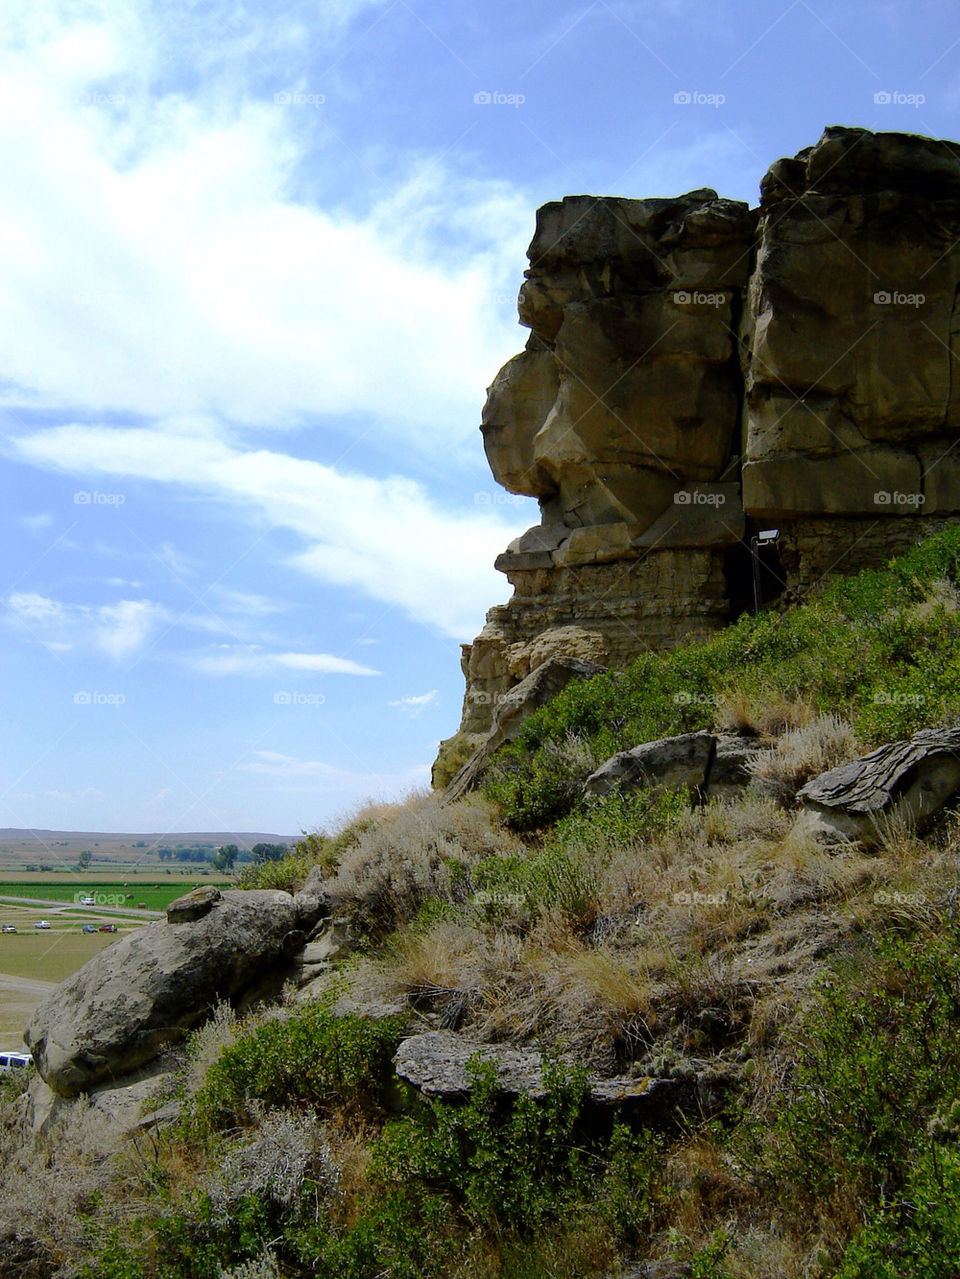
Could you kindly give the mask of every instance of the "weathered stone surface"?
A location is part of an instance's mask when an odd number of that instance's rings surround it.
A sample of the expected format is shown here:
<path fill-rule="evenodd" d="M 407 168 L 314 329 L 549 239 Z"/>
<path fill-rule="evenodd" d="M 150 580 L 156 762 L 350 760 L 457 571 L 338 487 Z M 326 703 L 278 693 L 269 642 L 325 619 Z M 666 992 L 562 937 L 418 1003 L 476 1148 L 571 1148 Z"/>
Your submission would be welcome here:
<path fill-rule="evenodd" d="M 185 922 L 197 919 L 209 912 L 223 898 L 220 890 L 211 885 L 204 885 L 194 889 L 170 903 L 165 910 L 167 921 L 171 923 Z"/>
<path fill-rule="evenodd" d="M 180 1113 L 180 1104 L 172 1098 L 174 1072 L 158 1063 L 152 1063 L 147 1068 L 127 1077 L 119 1086 L 107 1085 L 91 1089 L 85 1094 L 88 1101 L 105 1123 L 120 1133 L 163 1127 L 175 1121 Z M 59 1096 L 37 1073 L 29 1085 L 21 1118 L 21 1130 L 24 1137 L 31 1138 L 47 1134 L 55 1124 L 67 1117 L 77 1099 Z"/>
<path fill-rule="evenodd" d="M 201 918 L 175 923 L 159 921 L 137 930 L 95 956 L 53 991 L 37 1010 L 24 1035 L 42 1077 L 60 1095 L 69 1096 L 131 1073 L 200 1022 L 219 1000 L 237 1001 L 274 968 L 289 963 L 292 948 L 300 949 L 320 910 L 319 902 L 308 908 L 285 892 L 263 891 L 229 891 Z"/>
<path fill-rule="evenodd" d="M 807 783 L 798 794 L 805 810 L 799 820 L 800 827 L 827 842 L 860 840 L 870 844 L 878 842 L 886 825 L 901 822 L 921 832 L 935 820 L 947 802 L 960 791 L 960 728 L 918 731 L 911 739 L 885 745 L 855 761 L 830 770 Z"/>
<path fill-rule="evenodd" d="M 496 700 L 532 671 L 537 638 L 575 625 L 594 637 L 590 659 L 617 668 L 644 651 L 704 638 L 754 602 L 749 540 L 762 530 L 775 529 L 762 601 L 791 603 L 832 576 L 879 565 L 960 513 L 960 376 L 960 149 L 957 144 L 903 134 L 830 127 L 815 145 L 770 166 L 756 212 L 704 188 L 669 200 L 571 196 L 540 209 L 518 306 L 532 339 L 494 381 L 483 416 L 484 441 L 495 476 L 510 490 L 539 498 L 543 519 L 497 559 L 515 591 L 509 604 L 491 609 L 482 633 L 462 654 L 467 687 L 458 746 L 480 744 L 492 728 Z"/>
<path fill-rule="evenodd" d="M 441 1030 L 414 1035 L 401 1043 L 394 1060 L 397 1075 L 428 1096 L 448 1098 L 465 1097 L 473 1090 L 467 1062 L 476 1055 L 494 1065 L 500 1090 L 506 1096 L 526 1095 L 538 1100 L 546 1096 L 542 1075 L 542 1059 L 539 1050 L 500 1044 L 479 1043 L 452 1032 Z M 622 1109 L 643 1105 L 657 1093 L 667 1098 L 674 1090 L 675 1082 L 644 1077 L 620 1076 L 607 1078 L 591 1074 L 587 1081 L 588 1098 L 598 1106 Z"/>
<path fill-rule="evenodd" d="M 617 788 L 628 790 L 643 787 L 688 787 L 701 790 L 706 786 L 718 741 L 712 733 L 702 731 L 652 741 L 614 755 L 589 776 L 584 784 L 585 793 L 602 796 Z"/>
<path fill-rule="evenodd" d="M 547 660 L 517 685 L 498 699 L 492 729 L 487 739 L 450 782 L 444 793 L 445 800 L 451 801 L 458 798 L 476 786 L 486 767 L 496 750 L 516 735 L 525 720 L 537 709 L 552 699 L 573 679 L 589 679 L 607 669 L 597 664 L 570 657 Z"/>
<path fill-rule="evenodd" d="M 736 794 L 751 782 L 751 775 L 747 767 L 756 750 L 754 739 L 733 734 L 722 734 L 717 737 L 716 747 L 707 777 L 706 794 L 710 797 L 728 797 Z"/>

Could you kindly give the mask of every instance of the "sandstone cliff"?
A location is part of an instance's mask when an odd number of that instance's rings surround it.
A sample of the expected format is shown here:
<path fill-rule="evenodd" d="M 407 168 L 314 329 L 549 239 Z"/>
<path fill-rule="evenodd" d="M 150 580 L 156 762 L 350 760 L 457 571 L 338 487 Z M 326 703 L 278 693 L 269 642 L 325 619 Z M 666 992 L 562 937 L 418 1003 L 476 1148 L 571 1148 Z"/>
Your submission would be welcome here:
<path fill-rule="evenodd" d="M 520 322 L 532 331 L 524 351 L 505 364 L 489 390 L 481 427 L 492 474 L 509 491 L 539 498 L 542 521 L 511 544 L 496 562 L 515 590 L 510 603 L 490 609 L 483 632 L 462 652 L 466 689 L 460 735 L 442 746 L 437 778 L 447 776 L 453 755 L 486 739 L 500 698 L 541 664 L 557 655 L 620 666 L 642 651 L 703 637 L 747 608 L 802 598 L 828 575 L 880 564 L 960 511 L 957 289 L 960 284 L 960 164 L 955 143 L 831 126 L 816 145 L 775 163 L 763 179 L 758 210 L 701 189 L 671 200 L 571 196 L 540 208 L 518 305 Z"/>

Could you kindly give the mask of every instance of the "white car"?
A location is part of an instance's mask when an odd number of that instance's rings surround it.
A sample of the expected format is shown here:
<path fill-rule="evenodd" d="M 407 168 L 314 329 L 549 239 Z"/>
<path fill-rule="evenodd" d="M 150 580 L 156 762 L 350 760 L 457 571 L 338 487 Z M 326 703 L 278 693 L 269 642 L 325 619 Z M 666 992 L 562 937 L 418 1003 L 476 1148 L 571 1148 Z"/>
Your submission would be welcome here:
<path fill-rule="evenodd" d="M 82 906 L 95 906 L 96 902 L 94 896 L 85 896 L 80 898 L 79 904 Z"/>
<path fill-rule="evenodd" d="M 32 1064 L 32 1058 L 29 1053 L 21 1052 L 0 1052 L 0 1072 L 26 1068 L 27 1066 Z"/>
<path fill-rule="evenodd" d="M 44 930 L 51 928 L 51 924 L 47 921 L 42 919 L 34 922 L 34 928 Z"/>

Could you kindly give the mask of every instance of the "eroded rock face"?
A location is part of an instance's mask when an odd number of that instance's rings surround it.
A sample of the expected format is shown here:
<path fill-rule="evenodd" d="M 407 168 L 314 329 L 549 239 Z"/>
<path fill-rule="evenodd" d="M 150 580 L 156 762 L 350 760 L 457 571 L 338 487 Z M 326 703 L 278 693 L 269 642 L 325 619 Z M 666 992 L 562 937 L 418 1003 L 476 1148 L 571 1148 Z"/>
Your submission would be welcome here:
<path fill-rule="evenodd" d="M 494 476 L 510 491 L 539 498 L 542 521 L 513 542 L 496 561 L 515 589 L 511 603 L 491 609 L 482 633 L 462 654 L 467 687 L 460 733 L 475 748 L 490 733 L 496 701 L 550 657 L 575 656 L 617 668 L 643 651 L 704 638 L 754 602 L 752 536 L 772 527 L 779 530 L 778 555 L 764 582 L 760 603 L 798 598 L 832 575 L 878 566 L 960 512 L 960 466 L 954 446 L 960 429 L 960 312 L 960 145 L 907 135 L 830 127 L 815 146 L 774 164 L 763 179 L 758 210 L 703 189 L 672 199 L 569 197 L 540 209 L 518 306 L 531 339 L 493 381 L 483 413 L 483 441 Z"/>
<path fill-rule="evenodd" d="M 204 1019 L 219 1000 L 237 1001 L 301 949 L 322 908 L 319 900 L 275 891 L 228 891 L 197 918 L 155 922 L 136 931 L 97 954 L 77 972 L 58 986 L 37 1009 L 24 1035 L 42 1077 L 58 1095 L 68 1097 L 130 1074 Z"/>

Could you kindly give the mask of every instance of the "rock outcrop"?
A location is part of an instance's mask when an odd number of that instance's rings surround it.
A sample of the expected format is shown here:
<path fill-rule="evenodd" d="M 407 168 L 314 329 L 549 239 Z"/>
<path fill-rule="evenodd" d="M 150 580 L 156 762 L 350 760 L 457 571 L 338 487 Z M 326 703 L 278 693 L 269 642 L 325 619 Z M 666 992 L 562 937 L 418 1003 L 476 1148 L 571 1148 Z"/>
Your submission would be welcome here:
<path fill-rule="evenodd" d="M 960 465 L 954 447 L 960 425 L 960 379 L 955 376 L 960 330 L 960 146 L 919 137 L 834 127 L 794 158 L 777 161 L 763 179 L 758 210 L 702 189 L 674 199 L 568 197 L 540 209 L 519 302 L 520 321 L 532 331 L 525 350 L 501 369 L 490 389 L 480 429 L 493 475 L 507 490 L 539 498 L 542 521 L 513 542 L 496 562 L 515 590 L 510 603 L 492 608 L 482 633 L 463 653 L 466 692 L 458 746 L 478 747 L 490 731 L 497 700 L 550 658 L 571 656 L 618 668 L 642 651 L 702 638 L 746 609 L 801 597 L 831 575 L 879 565 L 960 512 Z M 759 550 L 759 534 L 776 531 Z"/>
<path fill-rule="evenodd" d="M 448 1030 L 426 1032 L 410 1037 L 400 1045 L 394 1061 L 397 1076 L 428 1096 L 460 1100 L 472 1092 L 474 1084 L 469 1064 L 473 1058 L 493 1065 L 499 1093 L 508 1097 L 526 1095 L 534 1099 L 543 1099 L 548 1094 L 543 1078 L 543 1060 L 539 1049 L 499 1044 L 477 1043 Z M 645 1109 L 655 1093 L 659 1104 L 678 1087 L 675 1081 L 633 1076 L 604 1077 L 590 1074 L 586 1081 L 586 1096 L 594 1105 L 624 1109 Z"/>
<path fill-rule="evenodd" d="M 937 819 L 946 804 L 960 792 L 960 728 L 921 730 L 910 739 L 887 744 L 861 758 L 825 772 L 806 784 L 798 794 L 804 809 L 797 826 L 827 843 L 857 840 L 871 845 L 879 842 L 885 830 L 893 830 L 899 825 L 921 833 Z"/>
<path fill-rule="evenodd" d="M 275 970 L 284 968 L 301 950 L 324 908 L 318 898 L 272 890 L 230 891 L 214 899 L 208 893 L 203 901 L 182 898 L 170 908 L 170 919 L 146 925 L 98 954 L 58 986 L 39 1007 L 24 1035 L 41 1076 L 57 1095 L 68 1097 L 129 1075 L 206 1018 L 218 1000 L 237 1002 L 262 985 Z"/>

